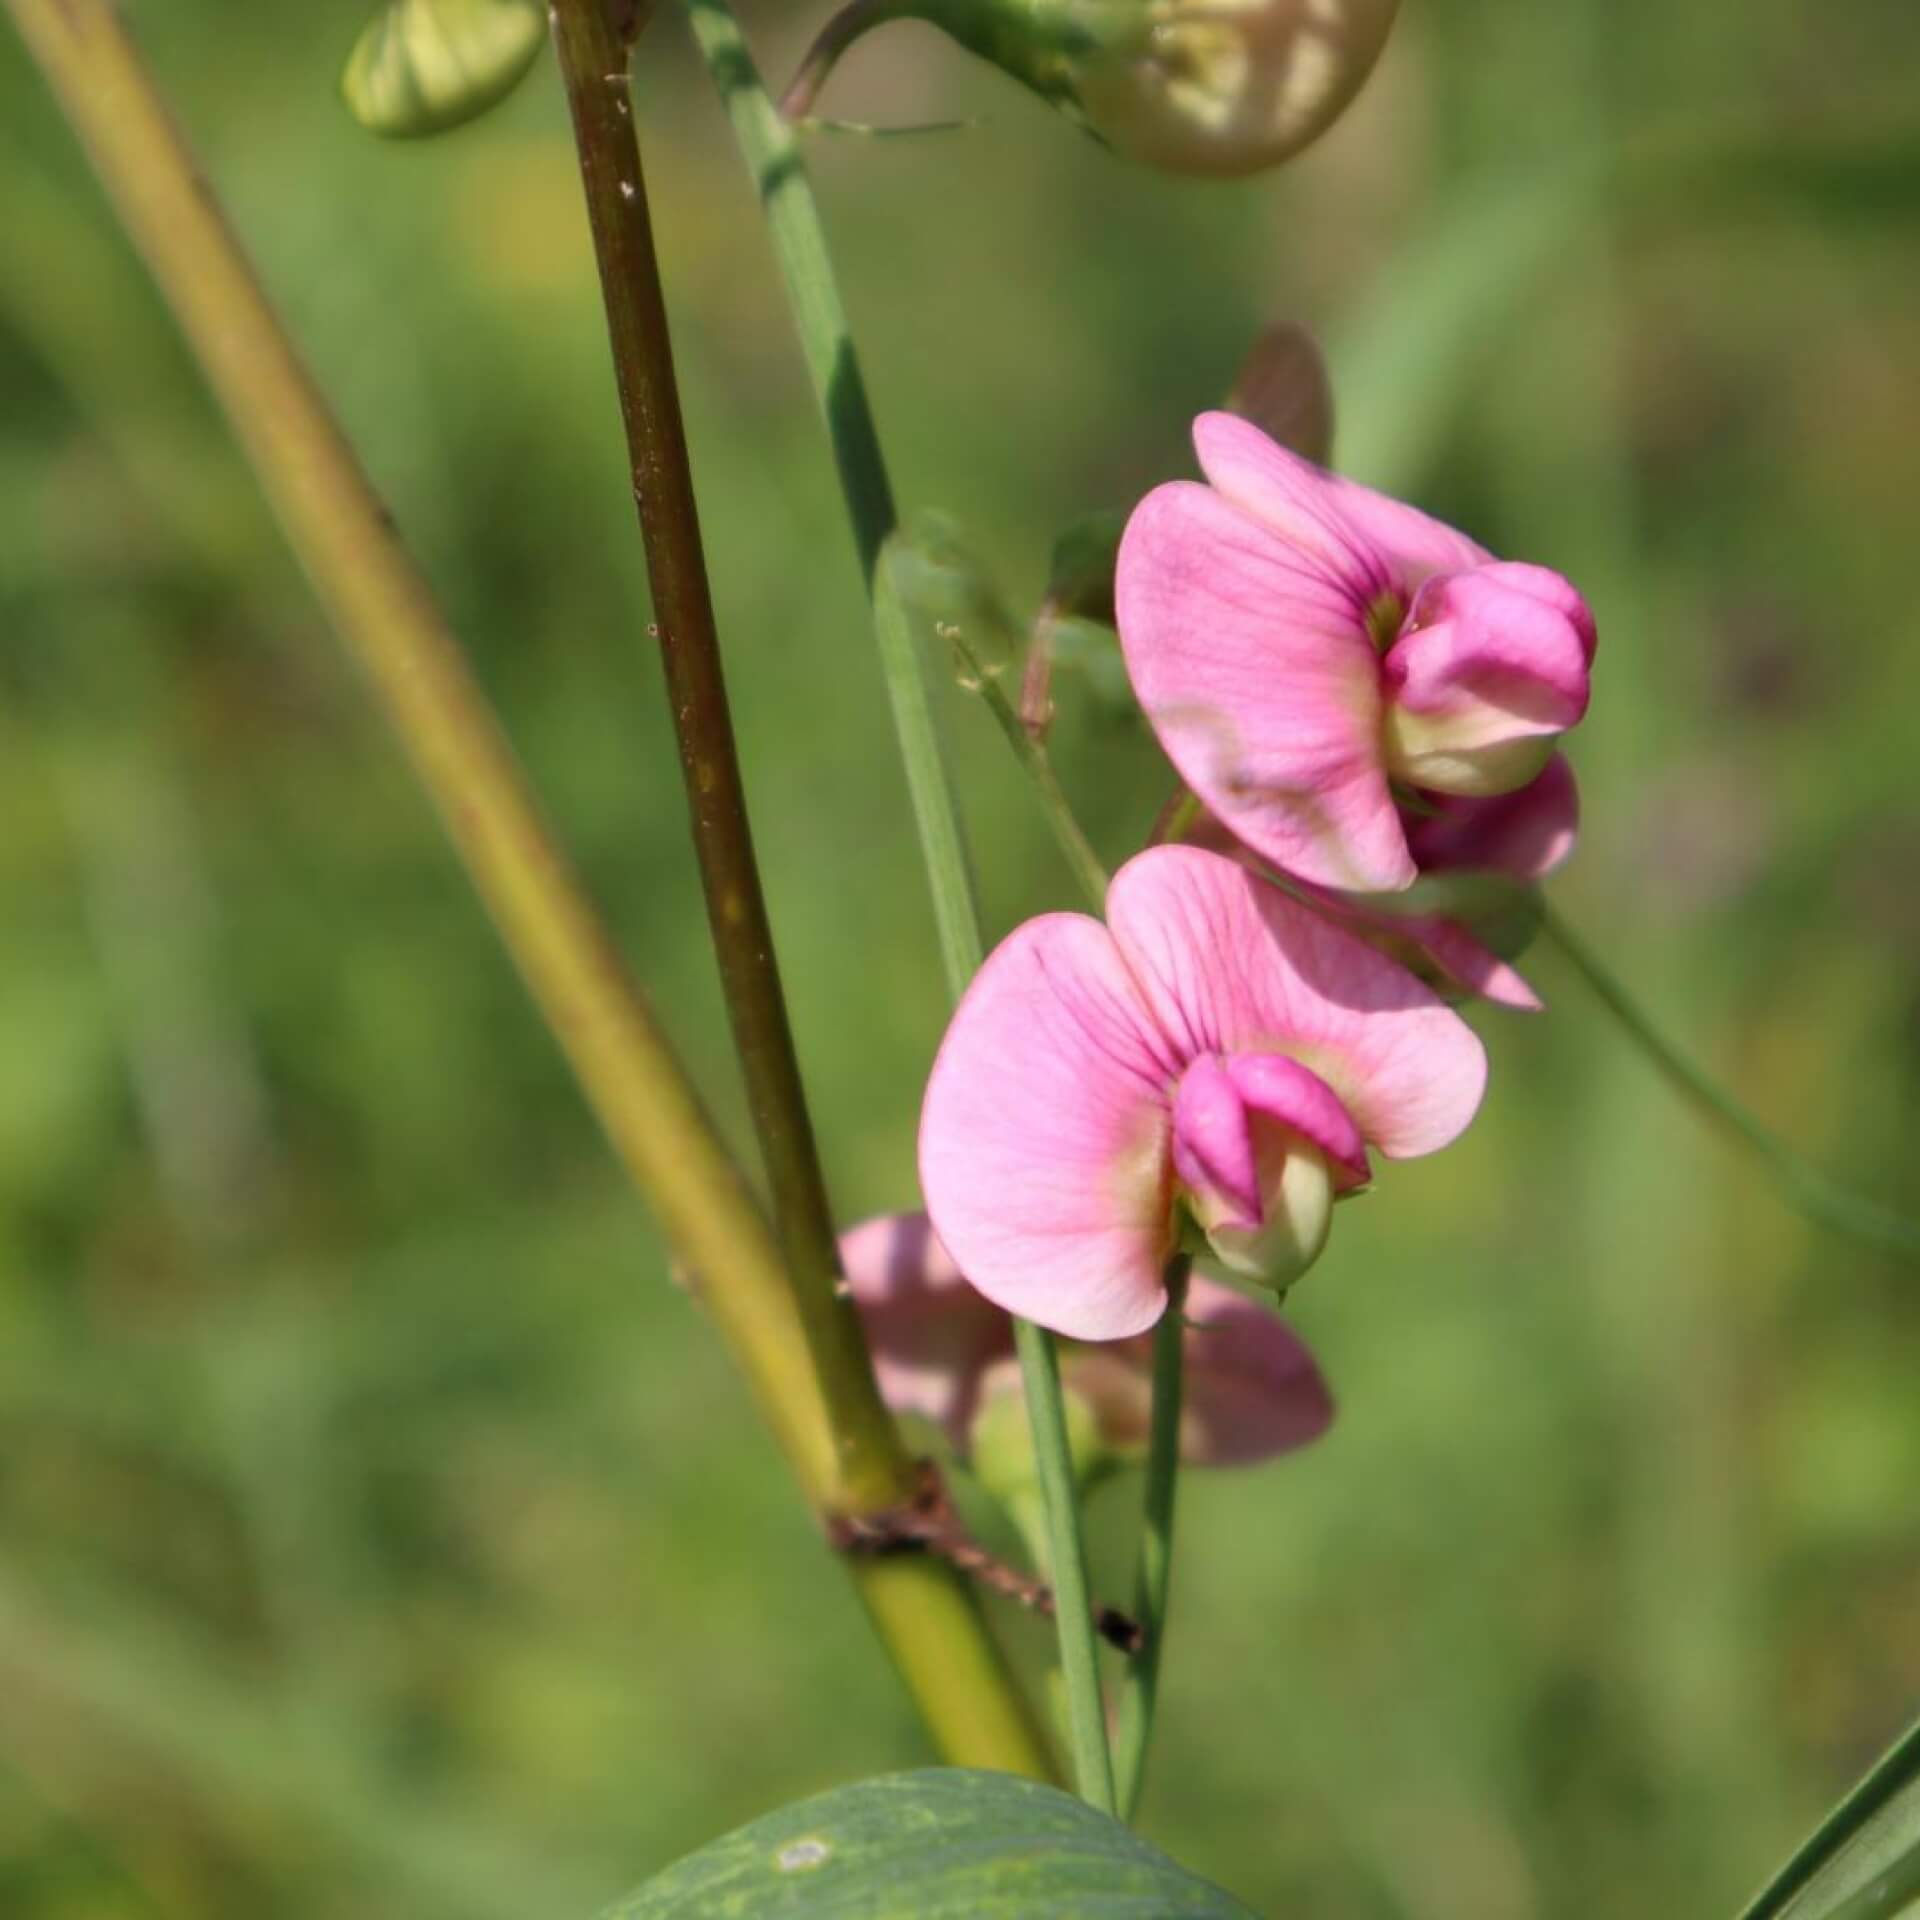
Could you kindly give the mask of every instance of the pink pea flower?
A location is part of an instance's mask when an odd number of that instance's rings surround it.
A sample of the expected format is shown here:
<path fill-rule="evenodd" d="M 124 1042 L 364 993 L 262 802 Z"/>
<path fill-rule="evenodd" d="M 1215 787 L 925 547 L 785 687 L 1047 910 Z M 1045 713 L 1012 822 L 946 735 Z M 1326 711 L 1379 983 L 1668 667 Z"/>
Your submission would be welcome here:
<path fill-rule="evenodd" d="M 1170 759 L 1205 805 L 1266 860 L 1297 878 L 1342 891 L 1385 893 L 1409 887 L 1420 868 L 1395 791 L 1484 799 L 1526 788 L 1587 709 L 1596 628 L 1584 601 L 1564 578 L 1542 567 L 1496 560 L 1474 542 L 1420 512 L 1318 468 L 1232 414 L 1210 413 L 1195 421 L 1194 442 L 1209 485 L 1180 481 L 1154 489 L 1128 520 L 1115 575 L 1118 629 L 1133 685 Z"/>
<path fill-rule="evenodd" d="M 1422 883 L 1409 894 L 1361 895 L 1294 882 L 1332 917 L 1453 997 L 1478 997 L 1512 1009 L 1537 1012 L 1543 1003 L 1506 954 L 1525 944 L 1532 931 L 1532 918 L 1516 890 L 1530 887 L 1558 868 L 1571 853 L 1578 830 L 1579 793 L 1566 758 L 1556 753 L 1533 781 L 1511 793 L 1485 798 L 1430 796 L 1418 812 L 1402 806 L 1402 825 Z M 1205 814 L 1181 838 L 1239 859 L 1261 872 L 1269 866 L 1212 816 Z M 1472 883 L 1481 876 L 1509 885 L 1478 891 Z"/>
<path fill-rule="evenodd" d="M 870 1341 L 882 1397 L 894 1412 L 918 1414 L 942 1426 L 964 1457 L 982 1399 L 1018 1379 L 1010 1320 L 967 1282 L 923 1212 L 876 1217 L 850 1230 L 839 1242 L 846 1282 Z M 1293 1450 L 1320 1436 L 1331 1422 L 1334 1402 L 1306 1345 L 1281 1318 L 1218 1282 L 1197 1275 L 1189 1282 L 1183 1338 L 1186 1379 L 1179 1455 L 1189 1465 L 1247 1465 Z M 1146 1446 L 1151 1408 L 1152 1340 L 1144 1335 L 1098 1346 L 1066 1345 L 1060 1360 L 1067 1388 L 1091 1408 L 1102 1447 L 1110 1455 L 1138 1455 Z"/>
<path fill-rule="evenodd" d="M 1394 1159 L 1432 1152 L 1456 1137 L 1476 1111 L 1487 1071 L 1481 1042 L 1433 992 L 1392 961 L 1233 861 L 1196 848 L 1169 845 L 1135 856 L 1112 881 L 1105 922 L 1058 912 L 1025 923 L 993 952 L 959 1005 L 930 1075 L 919 1137 L 921 1184 L 934 1225 L 971 1283 L 997 1304 L 1078 1340 L 1120 1339 L 1151 1327 L 1167 1304 L 1161 1270 L 1190 1220 L 1228 1270 L 1284 1291 L 1319 1255 L 1328 1234 L 1333 1199 L 1370 1179 L 1369 1146 Z"/>

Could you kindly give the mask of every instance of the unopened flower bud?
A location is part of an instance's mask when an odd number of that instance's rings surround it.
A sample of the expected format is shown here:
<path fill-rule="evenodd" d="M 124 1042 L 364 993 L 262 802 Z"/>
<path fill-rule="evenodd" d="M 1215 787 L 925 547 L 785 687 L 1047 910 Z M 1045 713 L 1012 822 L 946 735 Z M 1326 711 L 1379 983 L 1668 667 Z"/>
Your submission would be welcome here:
<path fill-rule="evenodd" d="M 445 131 L 477 117 L 512 91 L 533 63 L 547 37 L 545 10 L 538 0 L 389 0 L 360 36 L 342 76 L 341 92 L 351 114 L 370 131 L 389 137 L 415 137 Z"/>
<path fill-rule="evenodd" d="M 789 113 L 805 113 L 840 51 L 882 19 L 909 16 L 926 19 L 1081 122 L 1102 141 L 1135 159 L 1179 173 L 1224 176 L 1252 174 L 1292 157 L 1326 130 L 1350 102 L 1375 64 L 1397 11 L 1398 0 L 855 0 L 823 32 L 786 101 Z"/>

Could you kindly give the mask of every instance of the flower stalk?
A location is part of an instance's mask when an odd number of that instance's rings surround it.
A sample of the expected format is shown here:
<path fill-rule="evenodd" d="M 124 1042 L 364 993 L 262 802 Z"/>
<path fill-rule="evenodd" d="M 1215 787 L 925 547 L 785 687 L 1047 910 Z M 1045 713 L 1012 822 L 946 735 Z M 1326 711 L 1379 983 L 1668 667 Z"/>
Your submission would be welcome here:
<path fill-rule="evenodd" d="M 762 1210 L 559 848 L 452 631 L 288 336 L 108 0 L 4 0 L 197 354 L 333 623 L 359 661 L 596 1115 L 684 1265 L 702 1275 L 704 1299 L 809 1502 L 824 1515 L 848 1509 L 863 1488 L 892 1479 L 891 1431 L 848 1404 L 858 1382 L 816 1367 L 783 1257 Z M 953 1761 L 1046 1777 L 1051 1762 L 957 1574 L 930 1559 L 850 1564 L 851 1573 L 942 1748 Z"/>
<path fill-rule="evenodd" d="M 1122 1819 L 1133 1819 L 1145 1781 L 1145 1765 L 1154 1725 L 1160 1667 L 1169 1606 L 1183 1406 L 1185 1347 L 1183 1316 L 1190 1259 L 1176 1253 L 1165 1274 L 1170 1308 L 1155 1331 L 1150 1432 L 1134 1607 L 1144 1638 L 1131 1662 L 1120 1698 L 1116 1758 L 1118 1809 Z"/>

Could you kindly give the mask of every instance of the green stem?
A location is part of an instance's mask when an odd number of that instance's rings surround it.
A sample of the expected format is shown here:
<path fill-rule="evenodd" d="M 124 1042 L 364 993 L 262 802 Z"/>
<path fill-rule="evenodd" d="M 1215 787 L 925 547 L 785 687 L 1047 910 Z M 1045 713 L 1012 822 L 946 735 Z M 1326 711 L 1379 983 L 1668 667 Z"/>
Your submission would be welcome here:
<path fill-rule="evenodd" d="M 1714 1129 L 1759 1160 L 1773 1175 L 1784 1203 L 1814 1224 L 1910 1261 L 1920 1262 L 1920 1225 L 1855 1193 L 1826 1175 L 1756 1118 L 1681 1053 L 1655 1027 L 1600 957 L 1550 906 L 1543 906 L 1542 930 L 1670 1086 Z"/>
<path fill-rule="evenodd" d="M 872 585 L 875 632 L 892 717 L 905 768 L 913 814 L 932 897 L 945 977 L 951 997 L 957 1002 L 984 958 L 985 946 L 972 865 L 933 706 L 926 667 L 898 581 L 891 538 L 880 554 Z"/>
<path fill-rule="evenodd" d="M 1169 1607 L 1181 1430 L 1185 1351 L 1183 1315 L 1190 1259 L 1176 1254 L 1167 1267 L 1168 1309 L 1155 1331 L 1151 1421 L 1134 1607 L 1146 1638 L 1129 1666 L 1119 1705 L 1117 1768 L 1120 1817 L 1132 1820 L 1144 1785 L 1145 1765 L 1154 1725 L 1161 1661 Z"/>
<path fill-rule="evenodd" d="M 893 494 L 816 203 L 793 130 L 775 109 L 726 0 L 688 0 L 692 26 L 756 184 L 815 394 L 825 420 L 857 552 L 873 603 L 877 641 L 932 895 L 947 982 L 956 1002 L 982 961 L 985 945 L 958 802 L 941 744 L 927 664 L 917 645 L 884 549 L 898 529 Z M 1043 1329 L 1015 1322 L 1035 1449 L 1047 1494 L 1059 1634 L 1080 1789 L 1093 1803 L 1110 1810 L 1113 1800 L 1095 1630 L 1088 1600 L 1085 1561 L 1052 1338 Z"/>
<path fill-rule="evenodd" d="M 1027 728 L 999 682 L 961 637 L 956 634 L 951 643 L 1021 766 L 1031 780 L 1057 846 L 1095 913 L 1103 913 L 1110 875 L 1080 824 L 1043 743 Z"/>
<path fill-rule="evenodd" d="M 817 1367 L 785 1261 L 763 1211 L 558 846 L 450 627 L 285 330 L 108 0 L 0 0 L 16 21 L 179 320 L 339 634 L 359 660 L 582 1090 L 707 1305 L 809 1502 L 822 1514 L 843 1513 L 892 1483 L 898 1444 L 849 1399 L 858 1380 Z M 959 1575 L 932 1557 L 848 1558 L 848 1570 L 942 1749 L 952 1762 L 1051 1777 L 1047 1752 Z"/>
<path fill-rule="evenodd" d="M 1915 1722 L 1825 1817 L 1808 1838 L 1739 1914 L 1738 1920 L 1776 1920 L 1820 1872 L 1833 1862 L 1853 1839 L 1904 1790 L 1920 1779 L 1920 1721 Z M 1896 1908 L 1869 1905 L 1858 1909 L 1862 1913 L 1894 1912 Z M 1912 1867 L 1910 1854 L 1902 1864 Z"/>
<path fill-rule="evenodd" d="M 1066 1435 L 1064 1403 L 1056 1347 L 1050 1334 L 1029 1321 L 1015 1319 L 1014 1326 L 1026 1406 L 1033 1433 L 1046 1527 L 1046 1570 L 1054 1589 L 1076 1790 L 1091 1805 L 1113 1816 L 1118 1810 L 1101 1687 L 1088 1572 L 1078 1520 L 1077 1491 Z"/>

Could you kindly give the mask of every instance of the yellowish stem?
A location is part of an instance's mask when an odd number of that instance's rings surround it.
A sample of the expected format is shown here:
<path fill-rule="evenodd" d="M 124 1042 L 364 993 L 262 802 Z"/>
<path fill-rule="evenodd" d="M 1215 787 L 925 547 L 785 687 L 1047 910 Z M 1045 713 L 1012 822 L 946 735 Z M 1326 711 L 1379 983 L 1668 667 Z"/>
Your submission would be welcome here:
<path fill-rule="evenodd" d="M 702 1294 L 808 1500 L 822 1514 L 880 1509 L 911 1494 L 911 1468 L 891 1428 L 835 1401 L 840 1386 L 815 1368 L 784 1264 L 764 1214 L 541 817 L 524 777 L 441 612 L 274 313 L 209 188 L 154 89 L 109 0 L 6 0 L 201 361 L 333 622 L 359 658 L 578 1081 L 682 1261 L 702 1278 Z M 849 1560 L 854 1579 L 944 1754 L 955 1762 L 1050 1777 L 1049 1754 L 957 1574 L 932 1559 Z"/>

